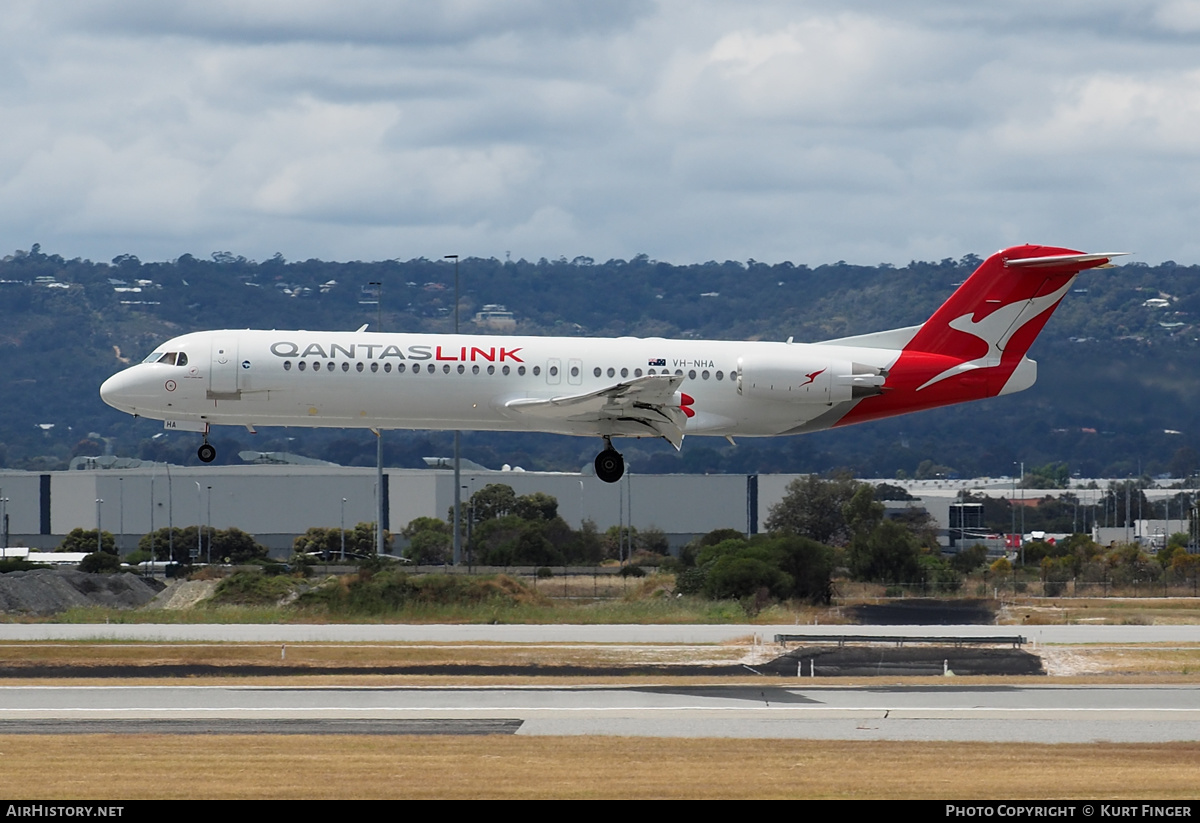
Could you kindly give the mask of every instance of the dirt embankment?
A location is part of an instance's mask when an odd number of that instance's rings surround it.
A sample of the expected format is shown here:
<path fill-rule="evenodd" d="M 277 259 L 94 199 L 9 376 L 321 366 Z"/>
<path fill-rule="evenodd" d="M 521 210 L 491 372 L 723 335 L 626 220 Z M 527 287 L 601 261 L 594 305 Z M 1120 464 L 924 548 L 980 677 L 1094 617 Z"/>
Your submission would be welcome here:
<path fill-rule="evenodd" d="M 141 607 L 154 598 L 165 586 L 160 582 L 147 580 L 130 573 L 108 575 L 59 570 L 33 570 L 0 575 L 0 613 L 16 614 L 53 615 L 75 607 L 99 606 L 120 609 Z"/>

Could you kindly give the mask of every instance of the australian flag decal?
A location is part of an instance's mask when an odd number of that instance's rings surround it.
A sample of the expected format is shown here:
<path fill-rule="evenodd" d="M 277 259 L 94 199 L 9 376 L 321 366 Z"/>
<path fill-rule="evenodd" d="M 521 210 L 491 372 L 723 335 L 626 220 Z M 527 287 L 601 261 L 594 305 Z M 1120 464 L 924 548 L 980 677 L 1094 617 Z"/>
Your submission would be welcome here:
<path fill-rule="evenodd" d="M 648 360 L 648 367 L 666 367 L 666 358 L 652 358 Z"/>

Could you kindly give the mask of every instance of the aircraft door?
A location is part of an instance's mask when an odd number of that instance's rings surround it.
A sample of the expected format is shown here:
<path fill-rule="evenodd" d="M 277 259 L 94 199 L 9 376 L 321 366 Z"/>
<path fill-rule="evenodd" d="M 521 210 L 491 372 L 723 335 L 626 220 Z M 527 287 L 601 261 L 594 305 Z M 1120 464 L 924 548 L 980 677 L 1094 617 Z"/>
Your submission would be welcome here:
<path fill-rule="evenodd" d="M 547 383 L 551 385 L 557 385 L 561 383 L 561 360 L 556 358 L 552 358 L 547 361 L 546 372 Z"/>
<path fill-rule="evenodd" d="M 211 352 L 210 395 L 216 399 L 235 399 L 239 396 L 238 375 L 238 347 L 236 338 L 218 338 L 213 340 Z"/>
<path fill-rule="evenodd" d="M 568 362 L 568 370 L 567 374 L 569 383 L 573 385 L 581 385 L 583 369 L 581 359 L 570 359 Z"/>

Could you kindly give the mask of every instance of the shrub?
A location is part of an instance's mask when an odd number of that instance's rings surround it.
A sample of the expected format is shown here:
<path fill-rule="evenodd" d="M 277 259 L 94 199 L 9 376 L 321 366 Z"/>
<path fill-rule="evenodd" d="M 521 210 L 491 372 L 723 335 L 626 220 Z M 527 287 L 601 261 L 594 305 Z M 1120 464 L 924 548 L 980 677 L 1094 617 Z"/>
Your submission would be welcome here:
<path fill-rule="evenodd" d="M 90 573 L 110 574 L 121 571 L 121 563 L 117 555 L 106 552 L 94 552 L 83 557 L 78 567 L 79 571 Z"/>
<path fill-rule="evenodd" d="M 277 604 L 294 591 L 294 582 L 289 578 L 278 576 L 269 576 L 255 572 L 238 572 L 221 580 L 209 601 L 209 605 L 249 605 L 260 606 Z"/>

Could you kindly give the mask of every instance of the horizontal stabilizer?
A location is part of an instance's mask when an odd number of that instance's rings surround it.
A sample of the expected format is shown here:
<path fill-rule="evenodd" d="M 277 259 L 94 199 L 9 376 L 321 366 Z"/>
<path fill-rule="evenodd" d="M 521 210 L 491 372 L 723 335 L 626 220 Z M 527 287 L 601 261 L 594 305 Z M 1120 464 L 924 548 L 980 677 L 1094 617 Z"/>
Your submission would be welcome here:
<path fill-rule="evenodd" d="M 1110 262 L 1113 257 L 1125 256 L 1129 253 L 1091 253 L 1089 254 L 1068 254 L 1012 259 L 1005 259 L 1004 265 L 1010 268 L 1047 267 L 1101 261 L 1101 265 Z"/>

